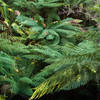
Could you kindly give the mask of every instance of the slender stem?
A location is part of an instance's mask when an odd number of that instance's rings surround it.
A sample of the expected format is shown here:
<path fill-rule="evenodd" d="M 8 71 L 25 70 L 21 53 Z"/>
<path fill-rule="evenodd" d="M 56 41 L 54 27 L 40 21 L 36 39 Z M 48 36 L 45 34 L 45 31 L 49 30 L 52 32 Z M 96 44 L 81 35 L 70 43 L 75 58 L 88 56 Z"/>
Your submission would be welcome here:
<path fill-rule="evenodd" d="M 8 26 L 4 21 L 0 20 L 0 23 L 4 25 L 8 30 L 8 31 L 12 36 L 12 32 L 11 27 Z"/>

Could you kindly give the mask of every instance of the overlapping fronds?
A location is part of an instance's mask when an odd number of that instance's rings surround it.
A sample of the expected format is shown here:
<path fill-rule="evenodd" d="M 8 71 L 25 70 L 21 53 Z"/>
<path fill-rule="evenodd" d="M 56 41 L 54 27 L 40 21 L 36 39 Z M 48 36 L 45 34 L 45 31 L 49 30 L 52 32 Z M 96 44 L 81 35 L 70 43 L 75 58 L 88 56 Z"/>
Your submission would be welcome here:
<path fill-rule="evenodd" d="M 96 28 L 92 27 L 88 28 L 82 25 L 83 20 L 71 18 L 67 18 L 64 15 L 64 19 L 58 14 L 59 8 L 63 10 L 68 10 L 68 13 L 73 13 L 73 9 L 77 10 L 77 6 L 84 8 L 84 3 L 86 6 L 88 1 L 89 2 L 92 0 L 11 0 L 4 2 L 0 0 L 0 11 L 1 17 L 0 22 L 0 88 L 1 94 L 7 95 L 11 93 L 13 95 L 17 94 L 31 96 L 29 100 L 41 98 L 44 95 L 55 92 L 55 91 L 66 90 L 66 91 L 74 89 L 86 84 L 91 80 L 95 80 L 96 74 L 100 65 L 100 45 L 99 41 L 100 35 L 99 29 L 95 26 Z M 3 98 L 0 94 L 0 99 Z"/>
<path fill-rule="evenodd" d="M 98 58 L 95 57 L 99 54 L 99 48 L 91 41 L 83 41 L 83 42 L 78 45 L 79 46 L 74 46 L 74 45 L 69 43 L 64 46 L 60 47 L 59 53 L 60 52 L 61 52 L 61 56 L 56 57 L 54 56 L 46 59 L 45 62 L 47 62 L 51 64 L 47 66 L 41 71 L 41 72 L 34 77 L 33 76 L 33 81 L 35 81 L 39 82 L 38 79 L 42 77 L 43 77 L 45 81 L 37 87 L 31 98 L 31 99 L 36 98 L 38 98 L 44 95 L 45 94 L 47 94 L 57 90 L 64 89 L 65 86 L 67 90 L 73 89 L 79 87 L 81 85 L 82 85 L 86 84 L 89 80 L 93 79 L 93 78 L 96 74 L 96 67 L 98 67 L 100 63 L 99 64 Z M 41 53 L 43 52 L 39 51 L 41 52 L 37 51 L 37 52 Z M 33 82 L 34 86 L 36 83 L 34 84 Z M 52 52 L 51 54 L 53 54 Z"/>
<path fill-rule="evenodd" d="M 20 34 L 22 36 L 27 36 L 27 38 L 28 38 L 35 41 L 38 40 L 43 40 L 47 42 L 47 44 L 57 45 L 58 44 L 61 42 L 61 38 L 73 38 L 81 36 L 83 33 L 80 29 L 80 28 L 76 26 L 71 24 L 69 21 L 71 19 L 65 19 L 61 21 L 53 22 L 48 25 L 45 24 L 43 19 L 41 16 L 39 16 L 34 18 L 38 19 L 36 24 L 35 20 L 33 20 L 30 18 L 23 16 L 19 16 L 16 18 L 16 22 L 12 24 L 12 26 L 16 32 Z M 21 26 L 19 26 L 16 24 L 17 23 L 20 23 L 18 24 Z M 27 26 L 30 27 L 28 30 Z M 45 25 L 45 28 L 44 26 Z"/>

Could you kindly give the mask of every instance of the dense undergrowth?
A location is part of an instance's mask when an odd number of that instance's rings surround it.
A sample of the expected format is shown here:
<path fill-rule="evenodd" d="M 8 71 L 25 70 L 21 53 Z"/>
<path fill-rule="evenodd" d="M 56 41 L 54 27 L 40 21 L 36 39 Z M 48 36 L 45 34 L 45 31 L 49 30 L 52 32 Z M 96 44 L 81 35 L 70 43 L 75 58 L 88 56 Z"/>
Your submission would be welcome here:
<path fill-rule="evenodd" d="M 99 89 L 100 70 L 99 65 L 100 67 L 100 2 L 97 0 L 39 0 L 0 0 L 0 95 L 0 100 L 5 100 L 13 97 L 16 95 L 20 95 L 29 98 L 29 100 L 41 98 L 41 97 L 51 93 L 55 93 L 57 91 L 69 91 L 80 87 L 86 85 L 89 81 L 94 81 Z"/>

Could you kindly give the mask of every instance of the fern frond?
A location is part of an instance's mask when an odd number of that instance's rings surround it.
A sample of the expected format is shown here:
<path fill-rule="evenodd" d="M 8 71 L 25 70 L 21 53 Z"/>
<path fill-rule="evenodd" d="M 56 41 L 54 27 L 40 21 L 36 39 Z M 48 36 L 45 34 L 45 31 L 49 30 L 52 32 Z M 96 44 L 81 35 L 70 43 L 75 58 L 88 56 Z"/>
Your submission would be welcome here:
<path fill-rule="evenodd" d="M 44 80 L 38 84 L 41 84 L 38 86 L 37 87 L 31 98 L 31 99 L 35 98 L 39 98 L 45 94 L 47 94 L 53 92 L 54 90 L 58 90 L 57 91 L 66 87 L 67 90 L 73 89 L 85 84 L 90 80 L 91 80 L 91 74 L 93 79 L 93 74 L 95 77 L 96 73 L 96 66 L 99 66 L 99 62 L 98 61 L 95 57 L 98 53 L 97 53 L 99 49 L 96 46 L 92 41 L 84 41 L 77 46 L 76 46 L 70 43 L 65 45 L 60 48 L 58 52 L 61 53 L 61 56 L 55 57 L 51 57 L 51 56 L 44 61 L 50 63 L 50 65 L 46 66 L 41 72 L 34 76 L 32 80 L 36 82 L 35 83 L 39 82 L 39 78 Z M 88 71 L 90 71 L 90 73 L 88 76 Z M 53 53 L 54 52 L 50 53 L 53 54 Z M 34 82 L 33 84 L 35 85 Z M 79 82 L 76 82 L 77 81 Z"/>
<path fill-rule="evenodd" d="M 58 91 L 64 88 L 65 90 L 65 87 L 67 91 L 68 90 L 73 89 L 85 84 L 90 80 L 90 77 L 86 72 L 83 74 L 76 73 L 78 72 L 74 70 L 73 72 L 73 69 L 69 68 L 68 69 L 64 69 L 59 71 L 54 74 L 49 78 L 41 84 L 36 88 L 35 87 L 35 91 L 31 98 L 28 100 L 32 100 L 34 98 L 36 99 L 41 97 L 42 96 L 46 94 L 51 93 L 55 91 Z"/>

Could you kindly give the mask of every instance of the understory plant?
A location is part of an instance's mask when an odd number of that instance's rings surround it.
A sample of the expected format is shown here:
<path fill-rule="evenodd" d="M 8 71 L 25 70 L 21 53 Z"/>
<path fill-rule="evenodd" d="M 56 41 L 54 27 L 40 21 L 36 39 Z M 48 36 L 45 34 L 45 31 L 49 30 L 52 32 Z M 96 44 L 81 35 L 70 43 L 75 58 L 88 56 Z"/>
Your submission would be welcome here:
<path fill-rule="evenodd" d="M 82 20 L 69 17 L 62 19 L 61 18 L 58 13 L 61 8 L 65 6 L 67 7 L 72 6 L 70 0 L 11 0 L 4 2 L 0 0 L 1 5 L 0 10 L 1 16 L 0 23 L 0 80 L 0 88 L 2 96 L 0 94 L 0 98 L 4 99 L 8 97 L 9 98 L 15 95 L 21 95 L 28 96 L 30 100 L 39 98 L 47 94 L 62 90 L 67 90 L 65 91 L 71 90 L 87 84 L 90 80 L 98 82 L 99 80 L 97 72 L 99 73 L 100 59 L 100 39 L 99 28 L 95 27 L 84 27 L 81 23 L 84 21 Z M 73 0 L 73 4 L 76 3 L 77 7 L 81 4 L 85 6 L 88 2 L 87 1 L 79 0 L 76 2 L 76 0 Z"/>

